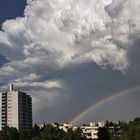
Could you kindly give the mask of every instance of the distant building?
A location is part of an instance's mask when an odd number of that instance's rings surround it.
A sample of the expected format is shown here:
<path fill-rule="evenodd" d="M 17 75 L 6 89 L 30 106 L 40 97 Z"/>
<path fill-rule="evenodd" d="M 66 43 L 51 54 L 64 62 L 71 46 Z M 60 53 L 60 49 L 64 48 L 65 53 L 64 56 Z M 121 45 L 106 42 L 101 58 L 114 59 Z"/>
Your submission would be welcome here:
<path fill-rule="evenodd" d="M 97 122 L 99 123 L 90 122 L 89 125 L 75 126 L 71 124 L 67 124 L 65 123 L 61 125 L 58 126 L 58 127 L 66 132 L 69 130 L 67 129 L 77 130 L 75 129 L 80 128 L 82 131 L 83 135 L 87 136 L 86 137 L 86 138 L 96 140 L 98 139 L 98 134 L 97 136 L 99 127 L 104 127 L 105 126 L 104 122 Z M 54 123 L 53 126 L 56 126 Z"/>
<path fill-rule="evenodd" d="M 69 131 L 67 130 L 72 128 L 73 129 L 74 128 L 73 125 L 65 123 L 64 124 L 59 126 L 59 128 L 65 131 L 65 132 Z M 54 126 L 55 126 L 55 125 L 54 124 Z"/>
<path fill-rule="evenodd" d="M 113 126 L 109 126 L 107 127 L 107 131 L 108 131 L 111 137 L 117 137 L 121 136 L 122 131 L 121 130 L 119 125 L 115 125 Z"/>
<path fill-rule="evenodd" d="M 98 122 L 97 124 L 93 122 L 90 122 L 89 125 L 79 127 L 82 129 L 83 133 L 86 137 L 86 138 L 90 139 L 94 139 L 94 140 L 98 139 L 98 131 L 99 127 L 104 127 L 104 122 Z"/>
<path fill-rule="evenodd" d="M 13 84 L 10 84 L 10 90 L 8 92 L 4 92 L 0 94 L 0 125 L 0 129 L 1 129 L 6 126 L 13 127 L 17 128 L 19 130 L 21 128 L 31 128 L 32 126 L 32 98 L 30 96 L 23 92 L 19 91 L 15 91 L 13 88 Z"/>

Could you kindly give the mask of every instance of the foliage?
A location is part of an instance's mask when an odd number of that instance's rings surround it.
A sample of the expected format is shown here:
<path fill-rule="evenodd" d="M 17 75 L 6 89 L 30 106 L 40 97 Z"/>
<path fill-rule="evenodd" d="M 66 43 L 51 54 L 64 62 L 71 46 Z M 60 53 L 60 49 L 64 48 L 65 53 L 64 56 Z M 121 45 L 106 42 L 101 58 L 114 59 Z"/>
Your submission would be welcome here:
<path fill-rule="evenodd" d="M 135 118 L 137 119 L 133 119 L 135 120 L 128 123 L 124 122 L 120 122 L 119 125 L 120 125 L 120 129 L 119 132 L 120 130 L 120 135 L 118 136 L 111 136 L 111 140 L 140 140 L 140 118 Z"/>
<path fill-rule="evenodd" d="M 12 128 L 11 126 L 11 128 L 7 127 L 4 127 L 2 131 L 0 131 L 0 140 L 19 140 L 19 134 L 16 128 Z"/>
<path fill-rule="evenodd" d="M 45 127 L 44 128 L 41 134 L 41 138 L 39 139 L 43 140 L 47 140 L 45 139 L 50 140 L 60 140 L 63 135 L 64 135 L 64 131 L 61 130 L 57 127 L 55 127 L 53 126 L 49 124 Z"/>
<path fill-rule="evenodd" d="M 32 130 L 30 129 L 21 129 L 19 132 L 19 140 L 31 140 L 32 138 Z"/>
<path fill-rule="evenodd" d="M 81 129 L 79 129 L 79 128 L 75 130 L 69 129 L 68 132 L 64 132 L 63 130 L 59 129 L 59 127 L 57 126 L 53 127 L 55 126 L 49 124 L 47 125 L 43 125 L 45 126 L 41 129 L 36 125 L 32 128 L 34 129 L 20 129 L 19 131 L 15 128 L 4 127 L 2 131 L 0 131 L 0 140 L 86 140 L 86 139 L 83 135 Z"/>
<path fill-rule="evenodd" d="M 139 140 L 140 138 L 140 118 L 136 118 L 134 121 L 130 122 L 127 124 L 125 124 L 121 126 L 122 132 L 121 140 Z"/>
<path fill-rule="evenodd" d="M 63 140 L 86 140 L 86 137 L 82 135 L 82 130 L 79 128 L 78 128 L 75 130 L 69 129 L 65 136 L 64 135 Z"/>
<path fill-rule="evenodd" d="M 107 128 L 104 127 L 102 128 L 99 127 L 98 132 L 98 140 L 110 140 L 110 139 L 109 132 L 108 134 Z"/>
<path fill-rule="evenodd" d="M 10 127 L 4 127 L 0 133 L 0 140 L 87 140 L 85 136 L 83 134 L 81 129 L 80 128 L 74 129 L 76 130 L 70 129 L 66 132 L 62 130 L 58 127 L 60 125 L 58 124 L 54 126 L 49 124 L 47 125 L 44 123 L 43 129 L 42 127 L 40 130 L 39 126 L 35 125 L 32 129 L 20 129 L 19 132 L 16 128 Z M 128 123 L 124 122 L 120 122 L 117 124 L 112 122 L 108 122 L 107 120 L 105 127 L 101 128 L 98 129 L 98 135 L 99 139 L 97 140 L 140 140 L 140 118 L 133 119 L 135 120 Z"/>

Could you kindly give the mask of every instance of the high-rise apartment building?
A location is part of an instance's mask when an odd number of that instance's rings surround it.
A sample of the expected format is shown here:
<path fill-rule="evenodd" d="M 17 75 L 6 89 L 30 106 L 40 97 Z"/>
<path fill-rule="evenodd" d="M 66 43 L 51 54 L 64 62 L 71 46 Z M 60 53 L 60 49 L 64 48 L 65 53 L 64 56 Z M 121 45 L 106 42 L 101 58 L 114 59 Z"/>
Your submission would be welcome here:
<path fill-rule="evenodd" d="M 26 94 L 26 93 L 19 91 L 15 91 L 12 84 L 10 84 L 10 90 L 8 92 L 4 92 L 0 94 L 0 129 L 1 129 L 5 126 L 14 127 L 18 129 L 19 130 L 21 128 L 31 128 L 32 126 L 32 100 L 31 96 Z"/>

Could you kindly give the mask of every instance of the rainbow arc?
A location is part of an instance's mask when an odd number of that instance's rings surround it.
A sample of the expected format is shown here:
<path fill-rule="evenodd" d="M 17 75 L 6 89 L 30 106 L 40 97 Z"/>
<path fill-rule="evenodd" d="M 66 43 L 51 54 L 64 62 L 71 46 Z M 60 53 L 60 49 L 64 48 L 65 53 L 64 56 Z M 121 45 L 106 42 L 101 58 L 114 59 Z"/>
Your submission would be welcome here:
<path fill-rule="evenodd" d="M 125 94 L 130 94 L 131 92 L 131 94 L 135 91 L 140 90 L 140 86 L 132 86 L 134 87 L 130 87 L 126 89 L 124 89 L 120 91 L 116 92 L 109 96 L 98 101 L 91 104 L 83 110 L 80 112 L 75 116 L 71 119 L 69 121 L 70 124 L 73 124 L 77 122 L 90 112 L 99 107 L 105 103 L 110 101 L 120 96 L 127 95 Z"/>

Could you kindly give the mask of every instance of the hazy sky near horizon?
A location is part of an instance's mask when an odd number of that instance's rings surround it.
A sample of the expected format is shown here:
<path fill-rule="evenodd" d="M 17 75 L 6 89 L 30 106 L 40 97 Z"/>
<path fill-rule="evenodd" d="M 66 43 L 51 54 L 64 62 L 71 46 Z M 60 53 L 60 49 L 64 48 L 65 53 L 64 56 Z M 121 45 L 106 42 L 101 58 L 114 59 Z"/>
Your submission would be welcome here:
<path fill-rule="evenodd" d="M 0 87 L 0 91 L 4 91 L 8 89 L 9 83 L 13 83 L 16 89 L 25 91 L 33 96 L 33 106 L 34 122 L 66 122 L 84 109 L 90 104 L 96 102 L 109 96 L 115 92 L 136 86 L 140 86 L 140 16 L 140 1 L 124 0 L 40 0 L 15 0 L 11 1 L 5 0 L 1 0 L 0 5 Z M 138 107 L 140 106 L 140 91 L 135 91 L 135 92 L 124 95 L 117 98 L 100 106 L 83 117 L 79 122 L 84 123 L 90 121 L 95 121 L 110 120 L 114 121 L 121 120 L 131 120 L 140 115 L 140 111 Z"/>

